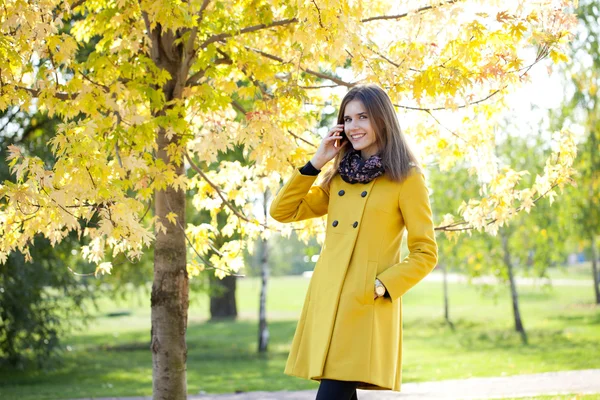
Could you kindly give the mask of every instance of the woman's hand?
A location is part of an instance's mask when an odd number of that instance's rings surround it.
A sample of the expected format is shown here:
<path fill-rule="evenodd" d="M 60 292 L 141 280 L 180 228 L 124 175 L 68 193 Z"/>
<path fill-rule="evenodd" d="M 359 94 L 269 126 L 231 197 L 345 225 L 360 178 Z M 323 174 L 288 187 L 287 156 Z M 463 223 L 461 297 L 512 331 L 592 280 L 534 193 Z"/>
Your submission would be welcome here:
<path fill-rule="evenodd" d="M 349 143 L 348 139 L 343 139 L 341 135 L 344 129 L 344 125 L 342 124 L 333 126 L 328 133 L 323 139 L 313 158 L 310 160 L 312 165 L 317 169 L 321 170 L 323 166 L 337 155 L 341 149 Z"/>

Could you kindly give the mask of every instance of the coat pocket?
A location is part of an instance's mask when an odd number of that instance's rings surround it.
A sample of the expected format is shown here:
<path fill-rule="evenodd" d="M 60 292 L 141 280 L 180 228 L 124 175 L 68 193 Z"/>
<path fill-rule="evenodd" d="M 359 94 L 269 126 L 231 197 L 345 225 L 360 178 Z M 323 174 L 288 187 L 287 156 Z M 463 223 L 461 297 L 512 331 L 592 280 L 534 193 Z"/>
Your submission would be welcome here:
<path fill-rule="evenodd" d="M 366 304 L 374 304 L 374 299 L 375 279 L 376 279 L 378 263 L 374 261 L 368 261 L 366 271 L 364 292 L 364 296 L 363 303 Z"/>

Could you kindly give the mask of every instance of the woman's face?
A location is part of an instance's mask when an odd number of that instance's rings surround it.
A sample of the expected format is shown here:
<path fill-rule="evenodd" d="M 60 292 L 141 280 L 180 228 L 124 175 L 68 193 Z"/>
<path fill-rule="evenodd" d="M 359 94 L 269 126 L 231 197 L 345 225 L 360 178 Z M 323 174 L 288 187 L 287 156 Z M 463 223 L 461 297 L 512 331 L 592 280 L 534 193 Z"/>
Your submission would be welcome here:
<path fill-rule="evenodd" d="M 367 114 L 366 109 L 361 101 L 356 99 L 347 103 L 344 112 L 344 130 L 350 142 L 355 150 L 360 150 L 362 159 L 367 159 L 378 152 L 377 138 L 374 130 L 371 124 L 371 116 Z"/>

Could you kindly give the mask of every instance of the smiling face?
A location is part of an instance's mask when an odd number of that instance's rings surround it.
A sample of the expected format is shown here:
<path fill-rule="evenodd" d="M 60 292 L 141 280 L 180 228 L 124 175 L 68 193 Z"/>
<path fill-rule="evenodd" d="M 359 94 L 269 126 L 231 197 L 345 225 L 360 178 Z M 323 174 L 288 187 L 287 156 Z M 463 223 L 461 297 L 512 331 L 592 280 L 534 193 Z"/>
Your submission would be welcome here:
<path fill-rule="evenodd" d="M 377 137 L 374 129 L 371 123 L 371 116 L 369 116 L 366 109 L 360 100 L 354 99 L 346 104 L 344 111 L 344 130 L 348 138 L 354 149 L 360 151 L 362 159 L 368 159 L 369 157 L 378 153 Z"/>

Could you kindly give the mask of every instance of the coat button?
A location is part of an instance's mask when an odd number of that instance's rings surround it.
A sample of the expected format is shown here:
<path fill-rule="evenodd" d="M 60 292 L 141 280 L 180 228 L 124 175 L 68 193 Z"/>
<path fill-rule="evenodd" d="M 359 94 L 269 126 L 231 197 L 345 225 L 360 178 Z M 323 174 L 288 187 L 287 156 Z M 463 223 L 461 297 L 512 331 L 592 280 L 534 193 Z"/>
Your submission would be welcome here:
<path fill-rule="evenodd" d="M 358 224 L 358 222 L 356 221 L 353 223 L 353 227 L 356 228 L 357 228 Z"/>
<path fill-rule="evenodd" d="M 336 220 L 334 220 L 332 224 L 333 227 L 336 227 L 338 225 L 338 221 Z"/>
<path fill-rule="evenodd" d="M 367 191 L 363 191 L 361 194 L 361 197 L 364 197 L 362 198 L 366 197 L 367 193 Z"/>
<path fill-rule="evenodd" d="M 346 193 L 345 192 L 344 190 L 340 190 L 338 193 L 339 196 L 342 196 Z"/>

